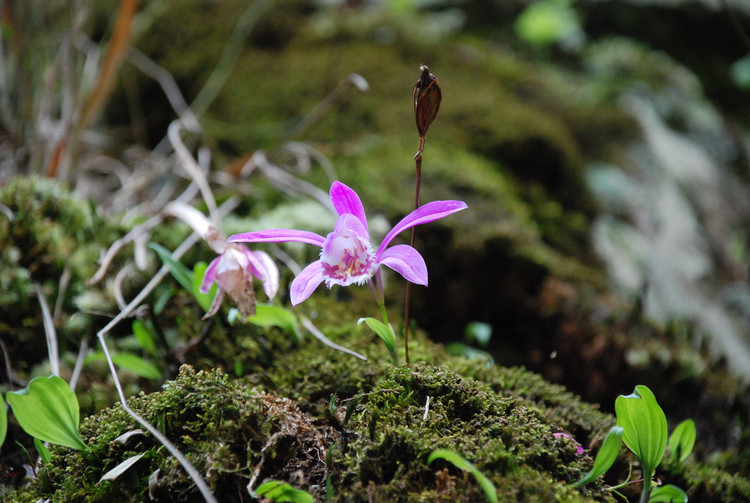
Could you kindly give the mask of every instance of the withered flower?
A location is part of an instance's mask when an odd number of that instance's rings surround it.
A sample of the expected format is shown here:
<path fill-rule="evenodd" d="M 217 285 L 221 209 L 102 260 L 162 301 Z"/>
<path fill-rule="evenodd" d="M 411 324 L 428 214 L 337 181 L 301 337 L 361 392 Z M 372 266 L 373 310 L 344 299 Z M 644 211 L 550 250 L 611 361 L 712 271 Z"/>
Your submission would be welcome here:
<path fill-rule="evenodd" d="M 420 67 L 421 75 L 415 84 L 413 92 L 414 106 L 414 111 L 417 129 L 419 134 L 419 148 L 415 158 L 421 154 L 424 148 L 425 136 L 431 124 L 437 115 L 442 98 L 441 88 L 437 78 L 430 72 L 428 66 L 422 65 Z"/>
<path fill-rule="evenodd" d="M 225 294 L 232 299 L 243 316 L 250 316 L 256 314 L 256 299 L 252 284 L 254 276 L 259 278 L 268 297 L 273 298 L 278 290 L 279 282 L 279 274 L 278 269 L 269 255 L 261 251 L 251 251 L 245 245 L 228 242 L 226 236 L 217 229 L 211 226 L 205 236 L 208 243 L 215 252 L 219 254 L 209 265 L 205 273 L 200 289 L 201 293 L 207 293 L 215 281 L 218 287 L 216 295 L 208 311 L 203 319 L 210 317 L 218 311 Z"/>

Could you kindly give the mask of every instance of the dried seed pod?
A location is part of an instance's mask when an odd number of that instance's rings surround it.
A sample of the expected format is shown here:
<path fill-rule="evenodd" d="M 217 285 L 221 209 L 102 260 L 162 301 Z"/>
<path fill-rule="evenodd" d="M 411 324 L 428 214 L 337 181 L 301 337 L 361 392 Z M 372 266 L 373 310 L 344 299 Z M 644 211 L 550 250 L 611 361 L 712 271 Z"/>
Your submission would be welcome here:
<path fill-rule="evenodd" d="M 438 80 L 429 70 L 428 66 L 422 65 L 420 67 L 421 75 L 415 84 L 413 93 L 415 120 L 420 139 L 418 156 L 422 152 L 424 145 L 424 138 L 429 127 L 437 115 L 442 98 L 441 89 Z"/>

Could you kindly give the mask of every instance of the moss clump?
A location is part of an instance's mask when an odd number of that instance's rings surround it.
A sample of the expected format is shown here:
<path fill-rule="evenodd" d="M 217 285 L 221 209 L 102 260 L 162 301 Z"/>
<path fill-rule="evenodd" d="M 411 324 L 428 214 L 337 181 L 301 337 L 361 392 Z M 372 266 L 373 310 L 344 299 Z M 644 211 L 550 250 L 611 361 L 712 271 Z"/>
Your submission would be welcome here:
<path fill-rule="evenodd" d="M 163 391 L 131 398 L 128 404 L 150 422 L 159 426 L 206 478 L 219 501 L 251 501 L 246 489 L 249 480 L 254 479 L 258 483 L 266 478 L 289 479 L 299 472 L 304 474 L 307 486 L 322 487 L 326 473 L 325 458 L 327 447 L 334 439 L 327 429 L 317 429 L 290 400 L 230 382 L 227 376 L 219 371 L 195 372 L 190 366 L 183 366 L 177 379 L 166 384 Z M 177 462 L 149 434 L 135 434 L 125 440 L 119 439 L 123 434 L 137 430 L 138 425 L 119 405 L 83 421 L 81 435 L 90 447 L 90 452 L 75 452 L 62 448 L 53 449 L 54 464 L 44 467 L 28 493 L 60 502 L 87 501 L 148 501 L 150 494 L 160 501 L 191 501 L 200 499 L 200 495 Z M 98 482 L 102 475 L 129 457 L 146 452 L 145 456 L 114 481 Z M 19 501 L 25 498 L 19 493 Z"/>
<path fill-rule="evenodd" d="M 0 216 L 0 330 L 4 335 L 8 352 L 13 355 L 15 370 L 25 377 L 28 369 L 46 356 L 43 333 L 41 311 L 34 284 L 38 284 L 50 305 L 54 306 L 55 298 L 60 295 L 61 318 L 58 322 L 58 334 L 62 352 L 68 349 L 78 350 L 80 335 L 92 323 L 87 315 L 72 316 L 81 301 L 96 299 L 96 308 L 104 310 L 109 302 L 114 303 L 110 296 L 99 290 L 85 286 L 85 281 L 95 273 L 101 252 L 119 237 L 116 229 L 100 220 L 89 204 L 69 192 L 65 186 L 56 181 L 34 177 L 17 177 L 0 186 L 0 199 L 5 210 Z M 69 274 L 69 282 L 61 282 L 61 277 Z"/>
<path fill-rule="evenodd" d="M 353 397 L 355 411 L 346 425 L 352 432 L 345 435 L 332 456 L 332 481 L 335 488 L 347 495 L 343 501 L 366 500 L 370 495 L 374 501 L 432 501 L 436 498 L 452 501 L 479 501 L 483 498 L 480 488 L 471 480 L 455 479 L 449 489 L 442 487 L 438 496 L 438 470 L 446 469 L 456 477 L 461 473 L 445 463 L 435 463 L 434 467 L 427 466 L 426 460 L 432 450 L 442 448 L 453 450 L 467 457 L 496 484 L 502 501 L 518 498 L 556 496 L 577 501 L 609 501 L 604 493 L 581 494 L 565 484 L 582 476 L 586 470 L 584 458 L 576 456 L 573 444 L 560 442 L 551 435 L 555 429 L 532 410 L 516 403 L 513 398 L 499 396 L 485 385 L 463 377 L 445 368 L 421 365 L 415 368 L 389 367 L 369 392 Z M 426 398 L 430 396 L 430 405 L 425 419 Z"/>

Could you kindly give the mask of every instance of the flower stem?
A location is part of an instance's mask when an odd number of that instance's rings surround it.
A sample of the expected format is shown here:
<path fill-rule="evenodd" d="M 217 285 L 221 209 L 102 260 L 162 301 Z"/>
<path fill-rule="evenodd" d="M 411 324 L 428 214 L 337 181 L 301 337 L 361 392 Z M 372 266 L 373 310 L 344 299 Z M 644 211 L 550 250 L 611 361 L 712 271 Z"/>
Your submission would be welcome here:
<path fill-rule="evenodd" d="M 410 293 L 410 287 L 411 283 L 408 280 L 406 283 L 404 313 L 404 334 L 405 356 L 405 361 L 408 368 L 410 362 L 409 357 L 408 337 L 409 329 L 409 315 Z M 421 180 L 421 172 L 422 156 L 421 152 L 423 145 L 423 139 L 420 137 L 420 150 L 415 157 L 416 171 L 415 204 L 415 211 L 419 206 L 419 200 Z M 415 227 L 412 227 L 411 232 L 410 246 L 414 247 L 415 239 Z"/>
<path fill-rule="evenodd" d="M 385 325 L 389 325 L 389 323 L 386 309 L 384 303 L 380 303 L 379 305 L 381 312 L 382 317 L 385 324 Z"/>

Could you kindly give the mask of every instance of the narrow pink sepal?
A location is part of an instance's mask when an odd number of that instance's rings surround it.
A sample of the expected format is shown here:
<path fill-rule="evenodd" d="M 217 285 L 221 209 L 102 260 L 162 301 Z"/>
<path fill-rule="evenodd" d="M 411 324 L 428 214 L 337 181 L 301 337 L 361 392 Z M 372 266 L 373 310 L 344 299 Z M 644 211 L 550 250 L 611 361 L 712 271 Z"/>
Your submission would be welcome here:
<path fill-rule="evenodd" d="M 323 281 L 323 267 L 321 261 L 315 261 L 304 268 L 296 278 L 292 282 L 290 290 L 290 299 L 293 306 L 295 306 L 308 298 L 312 293 Z"/>
<path fill-rule="evenodd" d="M 384 250 L 378 263 L 386 266 L 401 274 L 404 278 L 413 283 L 427 286 L 428 282 L 428 273 L 424 259 L 418 251 L 409 245 L 397 245 Z"/>
<path fill-rule="evenodd" d="M 339 215 L 348 213 L 357 217 L 362 223 L 366 231 L 369 232 L 363 205 L 360 198 L 355 191 L 341 182 L 335 181 L 332 185 L 329 192 L 332 204 Z"/>
<path fill-rule="evenodd" d="M 436 201 L 425 204 L 412 212 L 395 225 L 391 231 L 384 238 L 376 253 L 376 259 L 378 260 L 391 241 L 399 234 L 403 231 L 412 227 L 437 220 L 467 208 L 467 204 L 461 201 L 447 200 L 449 201 Z"/>
<path fill-rule="evenodd" d="M 325 238 L 313 232 L 288 229 L 270 229 L 272 230 L 257 231 L 232 235 L 227 239 L 231 242 L 250 242 L 254 243 L 265 242 L 299 242 L 321 246 L 325 243 Z"/>
<path fill-rule="evenodd" d="M 205 271 L 199 290 L 203 294 L 207 294 L 215 280 L 216 270 L 221 256 L 218 256 L 212 260 L 209 265 Z"/>

